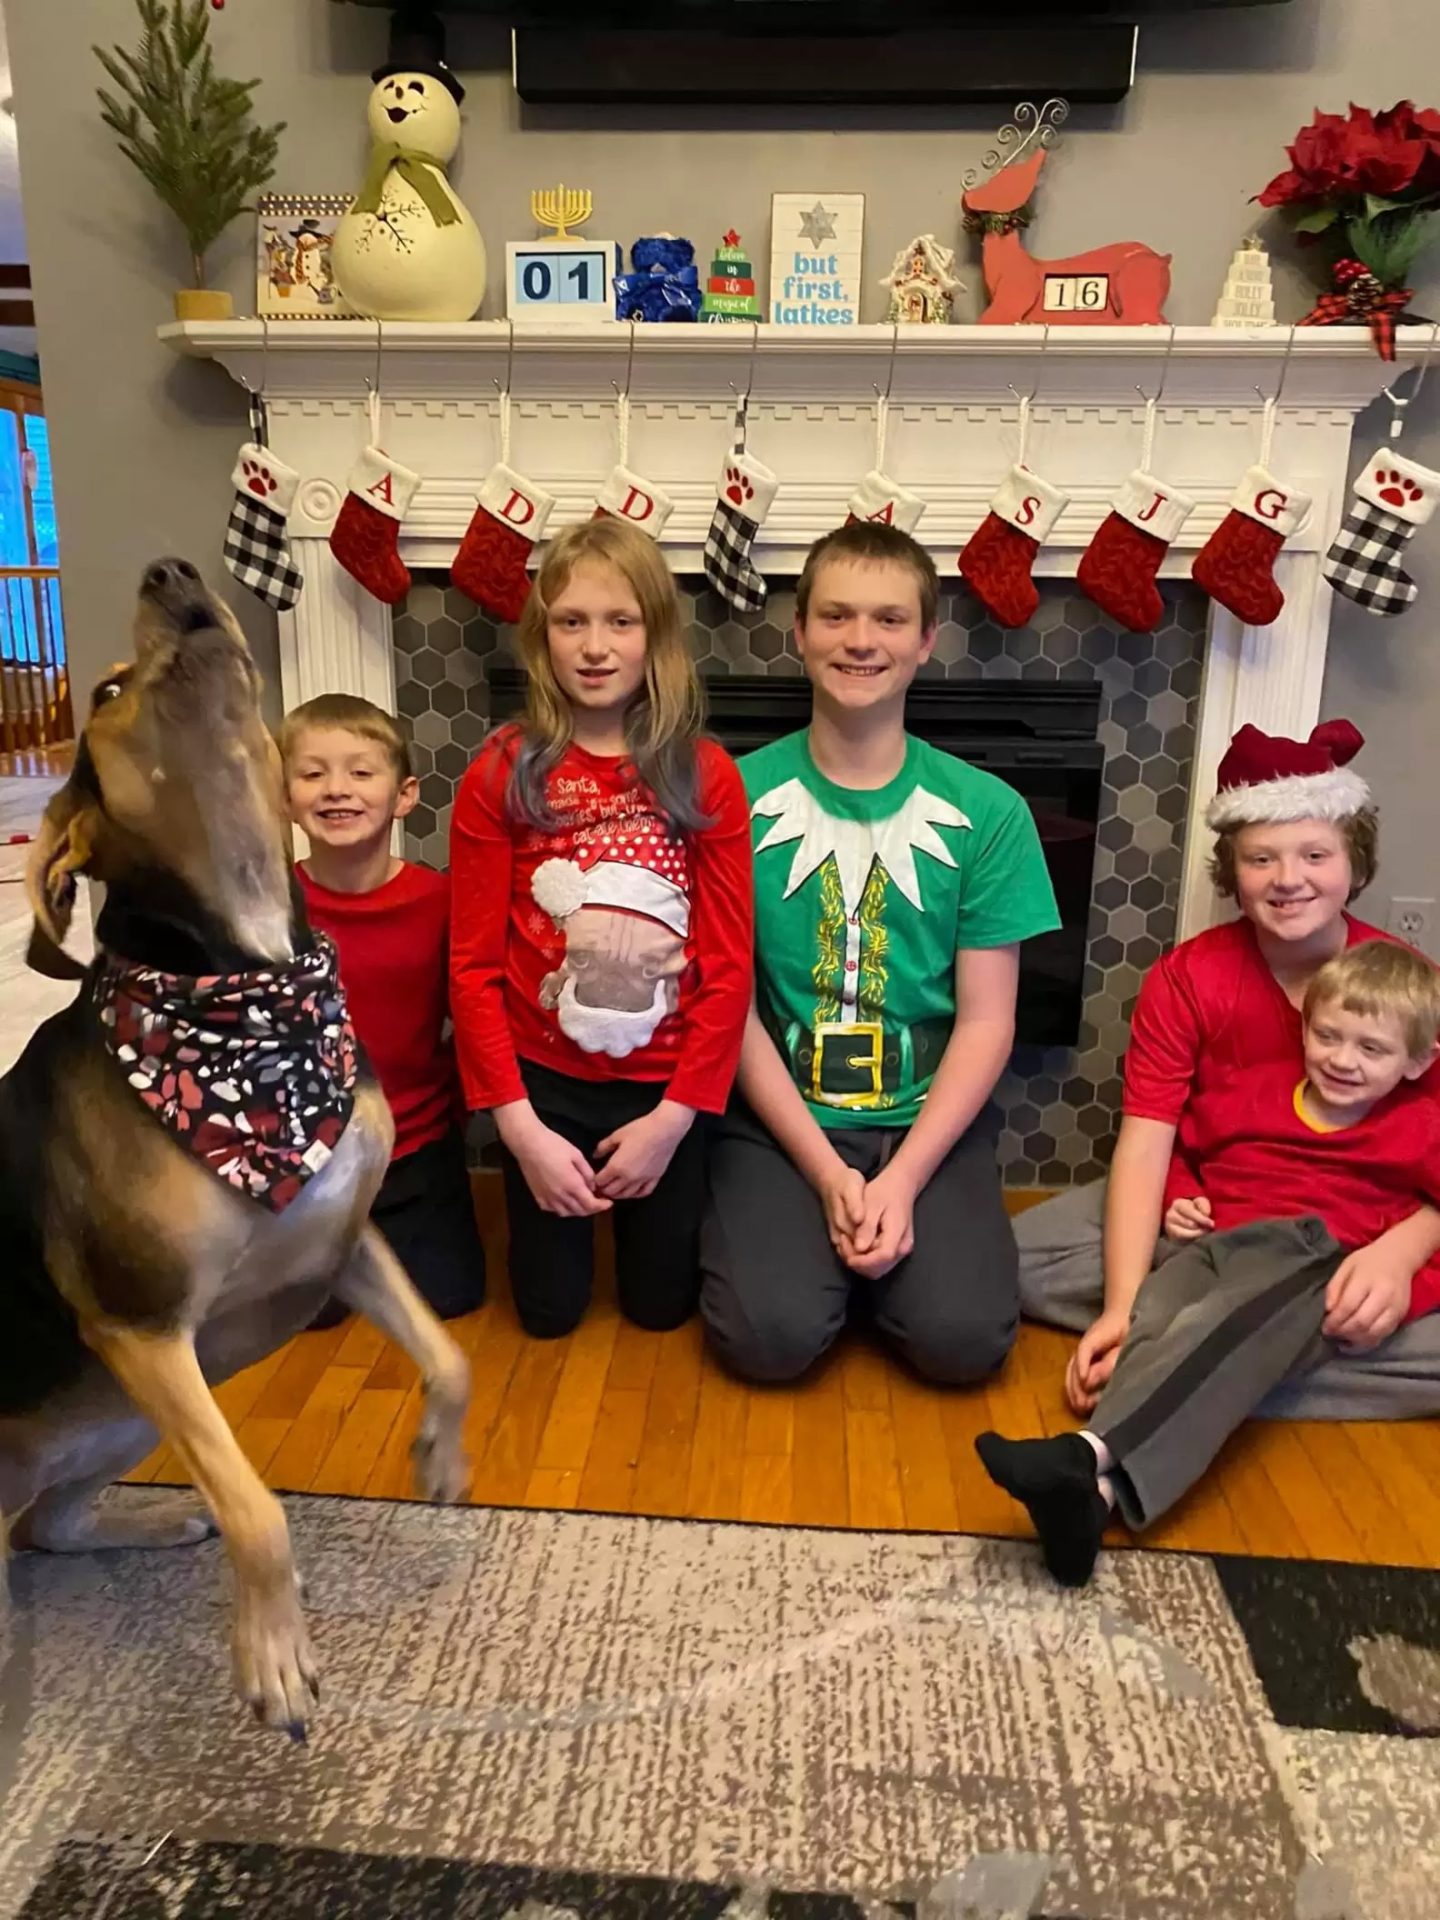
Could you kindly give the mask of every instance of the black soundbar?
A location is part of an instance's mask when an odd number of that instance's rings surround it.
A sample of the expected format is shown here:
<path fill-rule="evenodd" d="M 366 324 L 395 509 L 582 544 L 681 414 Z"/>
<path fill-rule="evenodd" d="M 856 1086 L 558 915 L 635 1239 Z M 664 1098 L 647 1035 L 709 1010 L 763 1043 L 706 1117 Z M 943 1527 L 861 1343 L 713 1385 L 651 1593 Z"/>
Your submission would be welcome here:
<path fill-rule="evenodd" d="M 1081 26 L 891 30 L 864 33 L 752 34 L 739 27 L 655 29 L 605 25 L 519 26 L 514 29 L 514 78 L 519 97 L 531 103 L 643 102 L 662 100 L 670 104 L 950 105 L 1060 94 L 1072 102 L 1113 102 L 1122 98 L 1133 82 L 1137 29 L 1133 24 L 1093 23 Z"/>

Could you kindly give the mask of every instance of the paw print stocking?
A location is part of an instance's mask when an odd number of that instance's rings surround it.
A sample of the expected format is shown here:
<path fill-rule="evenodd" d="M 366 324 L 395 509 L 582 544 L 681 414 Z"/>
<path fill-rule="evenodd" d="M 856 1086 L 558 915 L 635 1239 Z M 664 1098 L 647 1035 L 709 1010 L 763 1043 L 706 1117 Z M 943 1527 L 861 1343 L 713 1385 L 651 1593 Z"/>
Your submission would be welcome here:
<path fill-rule="evenodd" d="M 1385 447 L 1376 453 L 1353 485 L 1354 502 L 1324 559 L 1321 571 L 1334 590 L 1377 616 L 1392 616 L 1405 610 L 1417 598 L 1417 585 L 1401 566 L 1398 558 L 1418 527 L 1429 523 L 1440 495 L 1440 474 Z"/>
<path fill-rule="evenodd" d="M 733 446 L 721 468 L 714 515 L 704 543 L 704 571 L 711 586 L 737 611 L 758 612 L 764 608 L 769 588 L 754 564 L 753 544 L 774 500 L 779 485 L 774 472 L 746 451 L 748 395 L 737 403 Z"/>
<path fill-rule="evenodd" d="M 303 577 L 294 562 L 287 540 L 286 524 L 300 475 L 268 450 L 264 403 L 259 395 L 252 395 L 250 407 L 251 440 L 241 447 L 231 479 L 235 492 L 223 542 L 223 558 L 232 575 L 276 611 L 287 611 L 295 605 L 303 586 Z"/>

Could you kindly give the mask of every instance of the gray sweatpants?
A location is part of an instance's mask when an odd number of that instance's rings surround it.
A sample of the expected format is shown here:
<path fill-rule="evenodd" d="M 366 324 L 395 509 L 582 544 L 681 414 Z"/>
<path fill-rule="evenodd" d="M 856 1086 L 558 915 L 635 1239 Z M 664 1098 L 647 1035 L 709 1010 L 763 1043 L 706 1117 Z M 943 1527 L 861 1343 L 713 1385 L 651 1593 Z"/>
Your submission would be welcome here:
<path fill-rule="evenodd" d="M 1256 1410 L 1257 1417 L 1326 1420 L 1390 1420 L 1440 1415 L 1440 1312 L 1404 1325 L 1379 1348 L 1364 1354 L 1344 1354 L 1333 1350 L 1311 1371 L 1281 1383 Z M 1080 1333 L 1098 1316 L 1104 1303 L 1101 1249 L 1105 1185 L 1104 1181 L 1069 1190 L 1019 1215 L 1015 1221 L 1022 1312 L 1027 1318 Z M 1173 1244 L 1162 1241 L 1156 1265 L 1174 1254 Z"/>
<path fill-rule="evenodd" d="M 880 1281 L 861 1280 L 841 1262 L 830 1242 L 821 1201 L 756 1115 L 736 1100 L 711 1144 L 709 1202 L 700 1233 L 701 1311 L 711 1344 L 732 1370 L 749 1381 L 774 1382 L 796 1379 L 830 1346 L 845 1325 L 852 1297 L 882 1335 L 925 1377 L 941 1384 L 970 1384 L 987 1378 L 1002 1366 L 1018 1328 L 1015 1242 L 1003 1201 L 994 1148 L 995 1115 L 988 1107 L 953 1146 L 915 1201 L 914 1250 Z M 838 1154 L 868 1180 L 885 1165 L 904 1133 L 892 1128 L 838 1129 L 829 1136 Z"/>
<path fill-rule="evenodd" d="M 1259 1222 L 1209 1235 L 1174 1252 L 1143 1283 L 1116 1367 L 1088 1424 L 1110 1449 L 1119 1469 L 1113 1476 L 1118 1506 L 1128 1525 L 1137 1529 L 1153 1522 L 1201 1477 L 1224 1442 L 1280 1381 L 1312 1372 L 1334 1349 L 1321 1333 L 1327 1286 L 1345 1255 L 1321 1221 L 1315 1217 Z"/>

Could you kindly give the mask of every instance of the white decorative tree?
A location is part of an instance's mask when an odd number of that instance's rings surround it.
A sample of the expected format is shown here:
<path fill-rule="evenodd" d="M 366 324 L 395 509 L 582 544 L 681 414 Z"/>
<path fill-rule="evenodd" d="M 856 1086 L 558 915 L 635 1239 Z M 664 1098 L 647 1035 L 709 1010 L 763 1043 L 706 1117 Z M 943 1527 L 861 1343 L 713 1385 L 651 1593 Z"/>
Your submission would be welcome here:
<path fill-rule="evenodd" d="M 1269 258 L 1257 235 L 1247 237 L 1232 258 L 1212 326 L 1238 329 L 1275 326 L 1272 276 Z"/>

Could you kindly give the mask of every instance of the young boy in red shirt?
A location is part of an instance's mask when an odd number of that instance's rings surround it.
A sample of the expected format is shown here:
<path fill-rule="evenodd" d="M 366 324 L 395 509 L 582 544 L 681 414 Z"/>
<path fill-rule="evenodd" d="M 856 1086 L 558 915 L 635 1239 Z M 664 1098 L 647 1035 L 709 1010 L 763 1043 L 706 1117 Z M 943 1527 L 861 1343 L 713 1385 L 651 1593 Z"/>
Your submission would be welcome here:
<path fill-rule="evenodd" d="M 302 704 L 286 717 L 279 737 L 290 813 L 309 838 L 310 854 L 295 868 L 311 924 L 334 940 L 355 1030 L 371 1059 L 395 1120 L 394 1155 L 371 1213 L 421 1294 L 442 1319 L 464 1314 L 483 1303 L 485 1274 L 466 1162 L 458 1079 L 448 1033 L 449 875 L 405 862 L 391 853 L 391 825 L 411 811 L 419 795 L 405 742 L 393 718 L 367 699 L 331 693 Z M 341 1315 L 327 1308 L 316 1324 L 333 1324 Z"/>
<path fill-rule="evenodd" d="M 1198 1479 L 1226 1438 L 1283 1378 L 1309 1371 L 1353 1342 L 1369 1346 L 1377 1329 L 1367 1299 L 1348 1300 L 1341 1273 L 1348 1255 L 1440 1198 L 1440 1106 L 1418 1083 L 1435 1060 L 1440 1029 L 1440 972 L 1404 945 L 1376 940 L 1347 948 L 1315 974 L 1304 1000 L 1304 1077 L 1285 1061 L 1261 1064 L 1215 1083 L 1189 1106 L 1190 1173 L 1164 1219 L 1166 1236 L 1180 1246 L 1141 1285 L 1114 1369 L 1083 1431 L 1038 1441 L 1009 1441 L 989 1432 L 975 1442 L 988 1473 L 1031 1511 L 1051 1573 L 1065 1585 L 1088 1580 L 1112 1505 L 1136 1530 L 1150 1523 Z M 1424 1267 L 1411 1283 L 1406 1321 L 1440 1307 L 1440 1285 Z"/>

